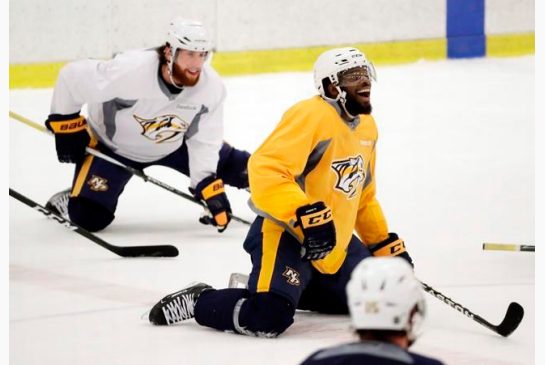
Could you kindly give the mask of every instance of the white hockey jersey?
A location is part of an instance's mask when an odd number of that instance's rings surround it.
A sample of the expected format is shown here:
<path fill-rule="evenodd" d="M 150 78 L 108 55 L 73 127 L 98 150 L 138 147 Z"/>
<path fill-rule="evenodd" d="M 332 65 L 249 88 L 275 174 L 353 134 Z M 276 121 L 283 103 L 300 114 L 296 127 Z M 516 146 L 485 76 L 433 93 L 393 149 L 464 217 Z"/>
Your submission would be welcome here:
<path fill-rule="evenodd" d="M 198 83 L 192 87 L 186 87 L 178 94 L 171 94 L 159 77 L 159 59 L 155 50 L 135 50 L 122 53 L 107 61 L 89 59 L 72 62 L 62 68 L 55 86 L 51 106 L 51 114 L 70 114 L 80 112 L 86 104 L 88 123 L 96 138 L 118 154 L 131 160 L 139 162 L 151 162 L 161 159 L 178 149 L 182 144 L 185 136 L 188 149 L 191 186 L 193 187 L 203 179 L 216 172 L 220 149 L 223 141 L 223 104 L 226 94 L 226 89 L 220 77 L 210 65 L 204 64 Z"/>

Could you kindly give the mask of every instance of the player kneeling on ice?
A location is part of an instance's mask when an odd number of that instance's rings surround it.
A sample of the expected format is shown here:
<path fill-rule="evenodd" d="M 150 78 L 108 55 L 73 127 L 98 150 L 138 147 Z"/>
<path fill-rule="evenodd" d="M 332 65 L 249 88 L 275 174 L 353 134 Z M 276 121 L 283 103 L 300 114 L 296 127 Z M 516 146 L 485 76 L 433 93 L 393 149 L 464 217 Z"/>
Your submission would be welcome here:
<path fill-rule="evenodd" d="M 55 135 L 56 149 L 59 162 L 76 163 L 72 187 L 53 196 L 48 202 L 47 207 L 89 231 L 98 231 L 106 227 L 113 221 L 119 197 L 132 176 L 127 170 L 103 159 L 86 154 L 86 147 L 90 146 L 127 166 L 140 170 L 156 165 L 166 166 L 190 177 L 190 191 L 207 206 L 207 215 L 200 218 L 202 223 L 215 225 L 221 233 L 231 220 L 231 208 L 223 187 L 224 183 L 240 188 L 248 188 L 247 164 L 249 153 L 234 148 L 223 141 L 223 110 L 226 91 L 223 81 L 212 67 L 206 61 L 212 48 L 211 41 L 206 30 L 200 22 L 176 19 L 171 22 L 165 45 L 156 49 L 126 51 L 107 61 L 88 59 L 70 63 L 61 70 L 54 90 L 50 114 L 45 124 Z M 87 118 L 79 114 L 85 103 L 88 110 Z"/>
<path fill-rule="evenodd" d="M 410 265 L 400 258 L 394 257 L 374 257 L 362 261 L 354 270 L 346 289 L 352 325 L 359 340 L 358 342 L 344 344 L 319 350 L 303 361 L 300 365 L 346 365 L 355 364 L 378 365 L 388 364 L 441 365 L 440 361 L 408 351 L 416 339 L 426 315 L 426 307 L 422 288 L 420 282 L 416 278 Z"/>
<path fill-rule="evenodd" d="M 341 48 L 327 51 L 319 56 L 314 66 L 315 85 L 320 95 L 299 102 L 286 111 L 276 128 L 249 160 L 249 173 L 252 207 L 258 215 L 251 226 L 243 246 L 251 257 L 252 266 L 247 289 L 232 288 L 215 290 L 204 284 L 193 286 L 163 298 L 150 312 L 149 319 L 153 324 L 170 324 L 194 317 L 201 325 L 248 335 L 271 337 L 281 334 L 292 324 L 296 309 L 335 314 L 347 314 L 348 309 L 345 287 L 354 268 L 360 262 L 370 256 L 398 255 L 412 263 L 403 241 L 394 233 L 389 233 L 385 217 L 375 196 L 375 147 L 377 140 L 377 129 L 371 113 L 371 80 L 375 78 L 373 66 L 360 51 L 354 48 Z"/>

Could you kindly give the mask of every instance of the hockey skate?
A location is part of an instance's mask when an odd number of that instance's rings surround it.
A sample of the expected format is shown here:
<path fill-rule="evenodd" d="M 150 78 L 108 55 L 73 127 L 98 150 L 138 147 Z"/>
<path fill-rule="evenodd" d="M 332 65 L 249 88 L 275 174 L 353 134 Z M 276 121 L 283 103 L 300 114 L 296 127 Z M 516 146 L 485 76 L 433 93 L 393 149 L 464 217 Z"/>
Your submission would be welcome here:
<path fill-rule="evenodd" d="M 156 304 L 154 305 L 149 314 L 149 321 L 156 325 L 171 325 L 194 317 L 194 310 L 196 302 L 201 293 L 206 290 L 212 289 L 212 287 L 203 283 L 196 283 L 185 288 L 177 292 L 167 295 Z"/>
<path fill-rule="evenodd" d="M 45 207 L 55 214 L 65 219 L 69 219 L 68 209 L 68 205 L 69 197 L 71 189 L 69 188 L 59 192 L 53 195 L 46 203 Z"/>

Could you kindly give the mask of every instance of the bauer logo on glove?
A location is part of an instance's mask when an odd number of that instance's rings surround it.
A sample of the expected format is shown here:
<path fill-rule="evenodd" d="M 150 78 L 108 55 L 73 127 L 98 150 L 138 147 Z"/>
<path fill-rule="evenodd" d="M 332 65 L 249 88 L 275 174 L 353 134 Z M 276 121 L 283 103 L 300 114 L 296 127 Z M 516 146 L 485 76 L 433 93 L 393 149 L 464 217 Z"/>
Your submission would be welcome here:
<path fill-rule="evenodd" d="M 203 201 L 207 209 L 211 213 L 206 218 L 202 217 L 198 220 L 204 224 L 211 224 L 217 227 L 219 232 L 223 232 L 227 227 L 231 219 L 231 208 L 224 189 L 223 181 L 214 175 L 211 175 L 200 182 L 195 188 L 194 193 L 196 198 Z"/>
<path fill-rule="evenodd" d="M 45 123 L 46 127 L 55 134 L 55 144 L 59 162 L 76 163 L 82 161 L 85 156 L 86 149 L 91 139 L 86 128 L 87 123 L 84 117 L 77 113 L 66 115 L 54 114 L 50 114 Z"/>

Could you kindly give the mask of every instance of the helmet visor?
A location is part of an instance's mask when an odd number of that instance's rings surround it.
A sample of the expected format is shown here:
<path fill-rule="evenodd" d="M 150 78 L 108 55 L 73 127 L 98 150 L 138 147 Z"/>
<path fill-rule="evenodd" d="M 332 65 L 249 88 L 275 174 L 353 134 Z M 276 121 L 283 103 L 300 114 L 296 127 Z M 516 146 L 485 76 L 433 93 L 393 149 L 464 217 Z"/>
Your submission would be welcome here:
<path fill-rule="evenodd" d="M 355 67 L 338 73 L 339 86 L 353 86 L 359 83 L 364 80 L 368 80 L 369 82 L 372 80 L 376 81 L 376 77 L 375 70 L 372 64 L 368 64 L 370 65 Z"/>

